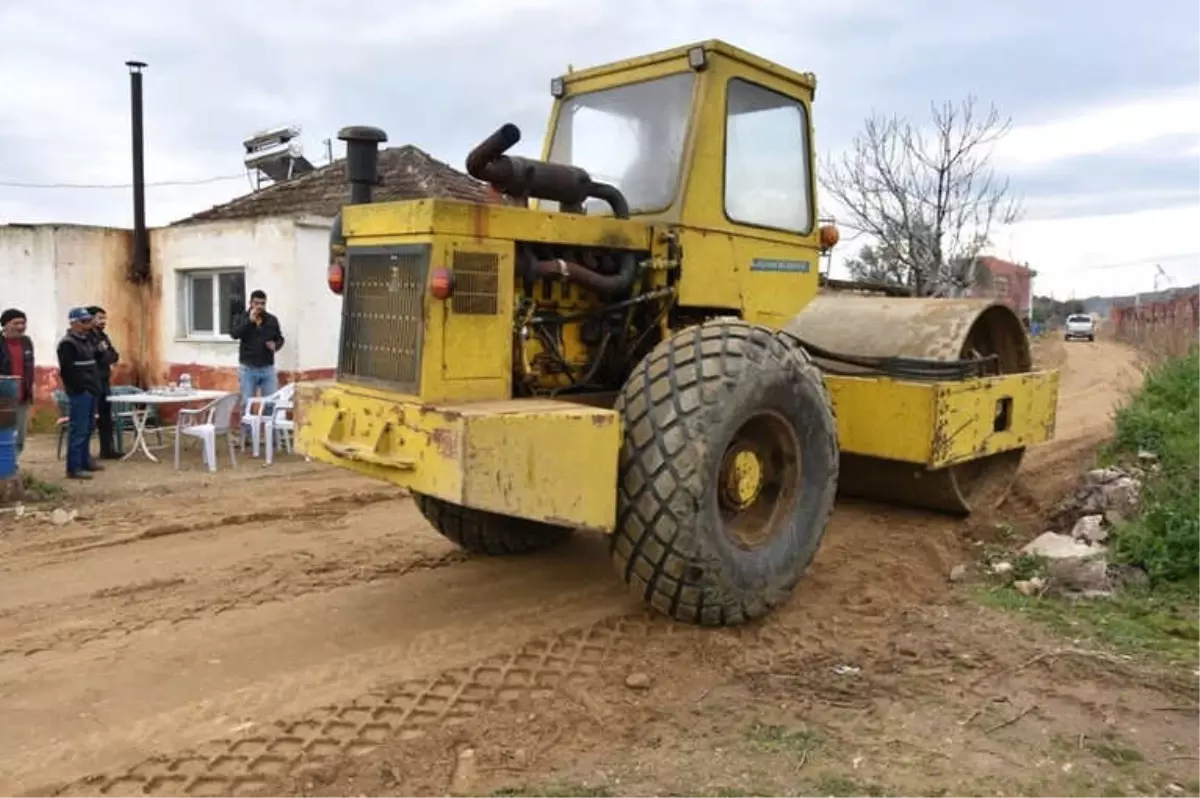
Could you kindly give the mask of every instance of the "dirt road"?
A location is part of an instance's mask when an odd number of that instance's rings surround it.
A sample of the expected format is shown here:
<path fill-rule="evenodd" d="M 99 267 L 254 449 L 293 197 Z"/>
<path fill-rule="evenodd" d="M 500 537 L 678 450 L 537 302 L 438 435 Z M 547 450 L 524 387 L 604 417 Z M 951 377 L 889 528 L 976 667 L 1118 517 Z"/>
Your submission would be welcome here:
<path fill-rule="evenodd" d="M 1029 459 L 1036 462 L 1042 453 L 1049 453 L 1067 442 L 1104 435 L 1109 431 L 1112 411 L 1141 383 L 1135 354 L 1118 344 L 1102 341 L 1091 344 L 1080 342 L 1066 343 L 1055 339 L 1039 341 L 1036 347 L 1040 368 L 1056 368 L 1060 370 L 1060 396 L 1055 441 Z"/>
<path fill-rule="evenodd" d="M 568 689 L 588 708 L 588 685 L 636 666 L 650 640 L 690 640 L 703 657 L 745 634 L 766 653 L 782 641 L 788 651 L 849 657 L 895 635 L 898 612 L 923 612 L 946 596 L 946 574 L 969 546 L 964 524 L 928 514 L 861 504 L 840 505 L 825 543 L 794 601 L 769 623 L 744 632 L 705 634 L 644 616 L 610 572 L 603 538 L 581 535 L 555 551 L 510 560 L 467 557 L 429 529 L 409 501 L 387 486 L 296 460 L 264 469 L 256 461 L 210 476 L 134 461 L 118 464 L 66 501 L 79 515 L 61 526 L 44 517 L 0 517 L 0 790 L 69 794 L 237 794 L 290 788 L 290 779 L 449 725 Z M 1031 512 L 1054 491 L 1064 464 L 1081 459 L 1106 428 L 1112 406 L 1138 379 L 1132 355 L 1117 345 L 1048 343 L 1042 357 L 1063 368 L 1057 442 L 1030 453 L 1014 502 Z M 34 471 L 58 474 L 49 442 L 35 441 Z"/>

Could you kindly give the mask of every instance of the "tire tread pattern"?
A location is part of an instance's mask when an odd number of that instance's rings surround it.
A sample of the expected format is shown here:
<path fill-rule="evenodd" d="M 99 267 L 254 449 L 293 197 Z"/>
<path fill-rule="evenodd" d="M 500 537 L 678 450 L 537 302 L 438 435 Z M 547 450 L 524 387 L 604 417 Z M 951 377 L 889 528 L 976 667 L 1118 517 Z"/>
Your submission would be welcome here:
<path fill-rule="evenodd" d="M 568 528 L 480 510 L 459 505 L 434 497 L 413 492 L 413 497 L 420 512 L 440 534 L 470 552 L 495 556 L 520 554 L 548 548 L 565 540 L 572 532 Z"/>
<path fill-rule="evenodd" d="M 606 678 L 615 659 L 640 652 L 649 640 L 688 640 L 688 631 L 649 616 L 618 616 L 535 640 L 478 661 L 402 682 L 382 685 L 350 700 L 311 708 L 302 714 L 263 721 L 242 733 L 203 742 L 186 750 L 159 751 L 130 765 L 115 762 L 107 770 L 65 783 L 24 791 L 30 795 L 81 796 L 235 796 L 274 795 L 343 765 L 348 759 L 387 749 L 394 753 L 407 741 L 424 737 L 435 729 L 468 727 L 486 710 L 495 707 L 521 707 L 530 702 L 560 703 Z"/>
<path fill-rule="evenodd" d="M 704 553 L 689 525 L 706 500 L 702 466 L 708 417 L 718 416 L 729 389 L 750 376 L 752 370 L 788 369 L 794 379 L 806 381 L 820 393 L 826 410 L 831 469 L 824 475 L 827 506 L 818 508 L 820 530 L 827 526 L 837 481 L 837 439 L 832 404 L 820 371 L 794 338 L 769 328 L 733 319 L 712 320 L 683 330 L 663 341 L 634 369 L 614 407 L 623 417 L 624 435 L 619 472 L 617 528 L 610 541 L 610 552 L 615 568 L 634 593 L 657 610 L 676 620 L 708 626 L 735 625 L 763 615 L 788 595 L 815 552 L 820 540 L 814 541 L 801 564 L 772 595 L 740 600 L 713 578 L 711 569 L 702 568 Z"/>

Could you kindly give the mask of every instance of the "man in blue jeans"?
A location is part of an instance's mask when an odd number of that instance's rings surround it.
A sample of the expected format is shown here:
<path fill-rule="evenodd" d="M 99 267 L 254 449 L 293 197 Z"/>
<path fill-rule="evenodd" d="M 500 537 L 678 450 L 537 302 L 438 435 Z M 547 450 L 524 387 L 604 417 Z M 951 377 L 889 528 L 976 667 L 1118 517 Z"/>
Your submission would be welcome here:
<path fill-rule="evenodd" d="M 230 335 L 239 341 L 239 378 L 242 407 L 244 413 L 252 397 L 261 389 L 261 396 L 269 396 L 278 390 L 278 381 L 275 366 L 275 355 L 285 344 L 278 319 L 266 310 L 266 293 L 257 289 L 252 292 L 247 312 L 238 316 L 232 323 Z M 244 427 L 243 434 L 249 434 L 249 429 Z"/>
<path fill-rule="evenodd" d="M 71 479 L 92 479 L 89 472 L 100 471 L 104 468 L 92 460 L 89 450 L 90 439 L 95 426 L 96 402 L 101 393 L 101 383 L 91 331 L 92 316 L 85 308 L 77 307 L 68 311 L 69 330 L 59 343 L 57 349 L 60 377 L 69 401 L 66 476 Z"/>
<path fill-rule="evenodd" d="M 27 334 L 27 319 L 24 312 L 15 308 L 9 308 L 0 313 L 0 375 L 17 377 L 19 381 L 16 412 L 16 448 L 18 455 L 23 451 L 27 435 L 28 420 L 34 396 L 35 368 L 33 341 Z"/>

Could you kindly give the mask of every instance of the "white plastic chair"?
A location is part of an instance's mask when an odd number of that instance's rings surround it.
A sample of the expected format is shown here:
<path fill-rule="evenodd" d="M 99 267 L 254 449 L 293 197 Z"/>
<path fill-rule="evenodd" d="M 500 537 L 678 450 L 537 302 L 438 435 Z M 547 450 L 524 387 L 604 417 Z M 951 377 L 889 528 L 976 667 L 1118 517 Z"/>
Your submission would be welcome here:
<path fill-rule="evenodd" d="M 272 463 L 277 434 L 284 442 L 289 454 L 293 453 L 293 443 L 294 421 L 289 414 L 294 409 L 294 405 L 290 398 L 276 402 L 272 414 L 267 420 L 265 428 L 265 461 L 268 465 Z"/>
<path fill-rule="evenodd" d="M 245 428 L 250 427 L 252 450 L 252 455 L 258 458 L 260 447 L 260 441 L 267 425 L 272 418 L 268 407 L 281 402 L 291 402 L 294 393 L 295 383 L 289 383 L 270 395 L 250 398 L 243 410 L 241 421 L 241 451 L 245 453 Z"/>
<path fill-rule="evenodd" d="M 226 435 L 231 466 L 236 467 L 234 433 L 231 418 L 240 398 L 239 394 L 231 393 L 214 400 L 202 408 L 179 410 L 175 442 L 175 467 L 177 471 L 180 467 L 180 450 L 183 436 L 193 437 L 202 441 L 204 462 L 210 472 L 216 472 L 216 439 L 218 435 Z"/>

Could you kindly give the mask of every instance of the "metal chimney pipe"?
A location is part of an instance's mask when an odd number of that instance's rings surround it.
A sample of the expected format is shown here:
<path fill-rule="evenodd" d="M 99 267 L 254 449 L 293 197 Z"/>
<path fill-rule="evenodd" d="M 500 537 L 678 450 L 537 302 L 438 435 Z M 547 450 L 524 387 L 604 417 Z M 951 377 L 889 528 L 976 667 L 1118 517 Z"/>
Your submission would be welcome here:
<path fill-rule="evenodd" d="M 147 65 L 143 62 L 130 60 L 125 62 L 130 71 L 133 185 L 133 245 L 131 269 L 131 275 L 135 282 L 147 281 L 150 277 L 150 255 L 145 213 L 144 138 L 142 71 Z"/>
<path fill-rule="evenodd" d="M 371 202 L 374 185 L 379 185 L 378 162 L 378 145 L 387 141 L 387 134 L 379 128 L 367 126 L 349 126 L 341 129 L 338 133 L 338 138 L 346 143 L 346 157 L 345 161 L 346 177 L 350 187 L 350 204 L 367 204 Z"/>

